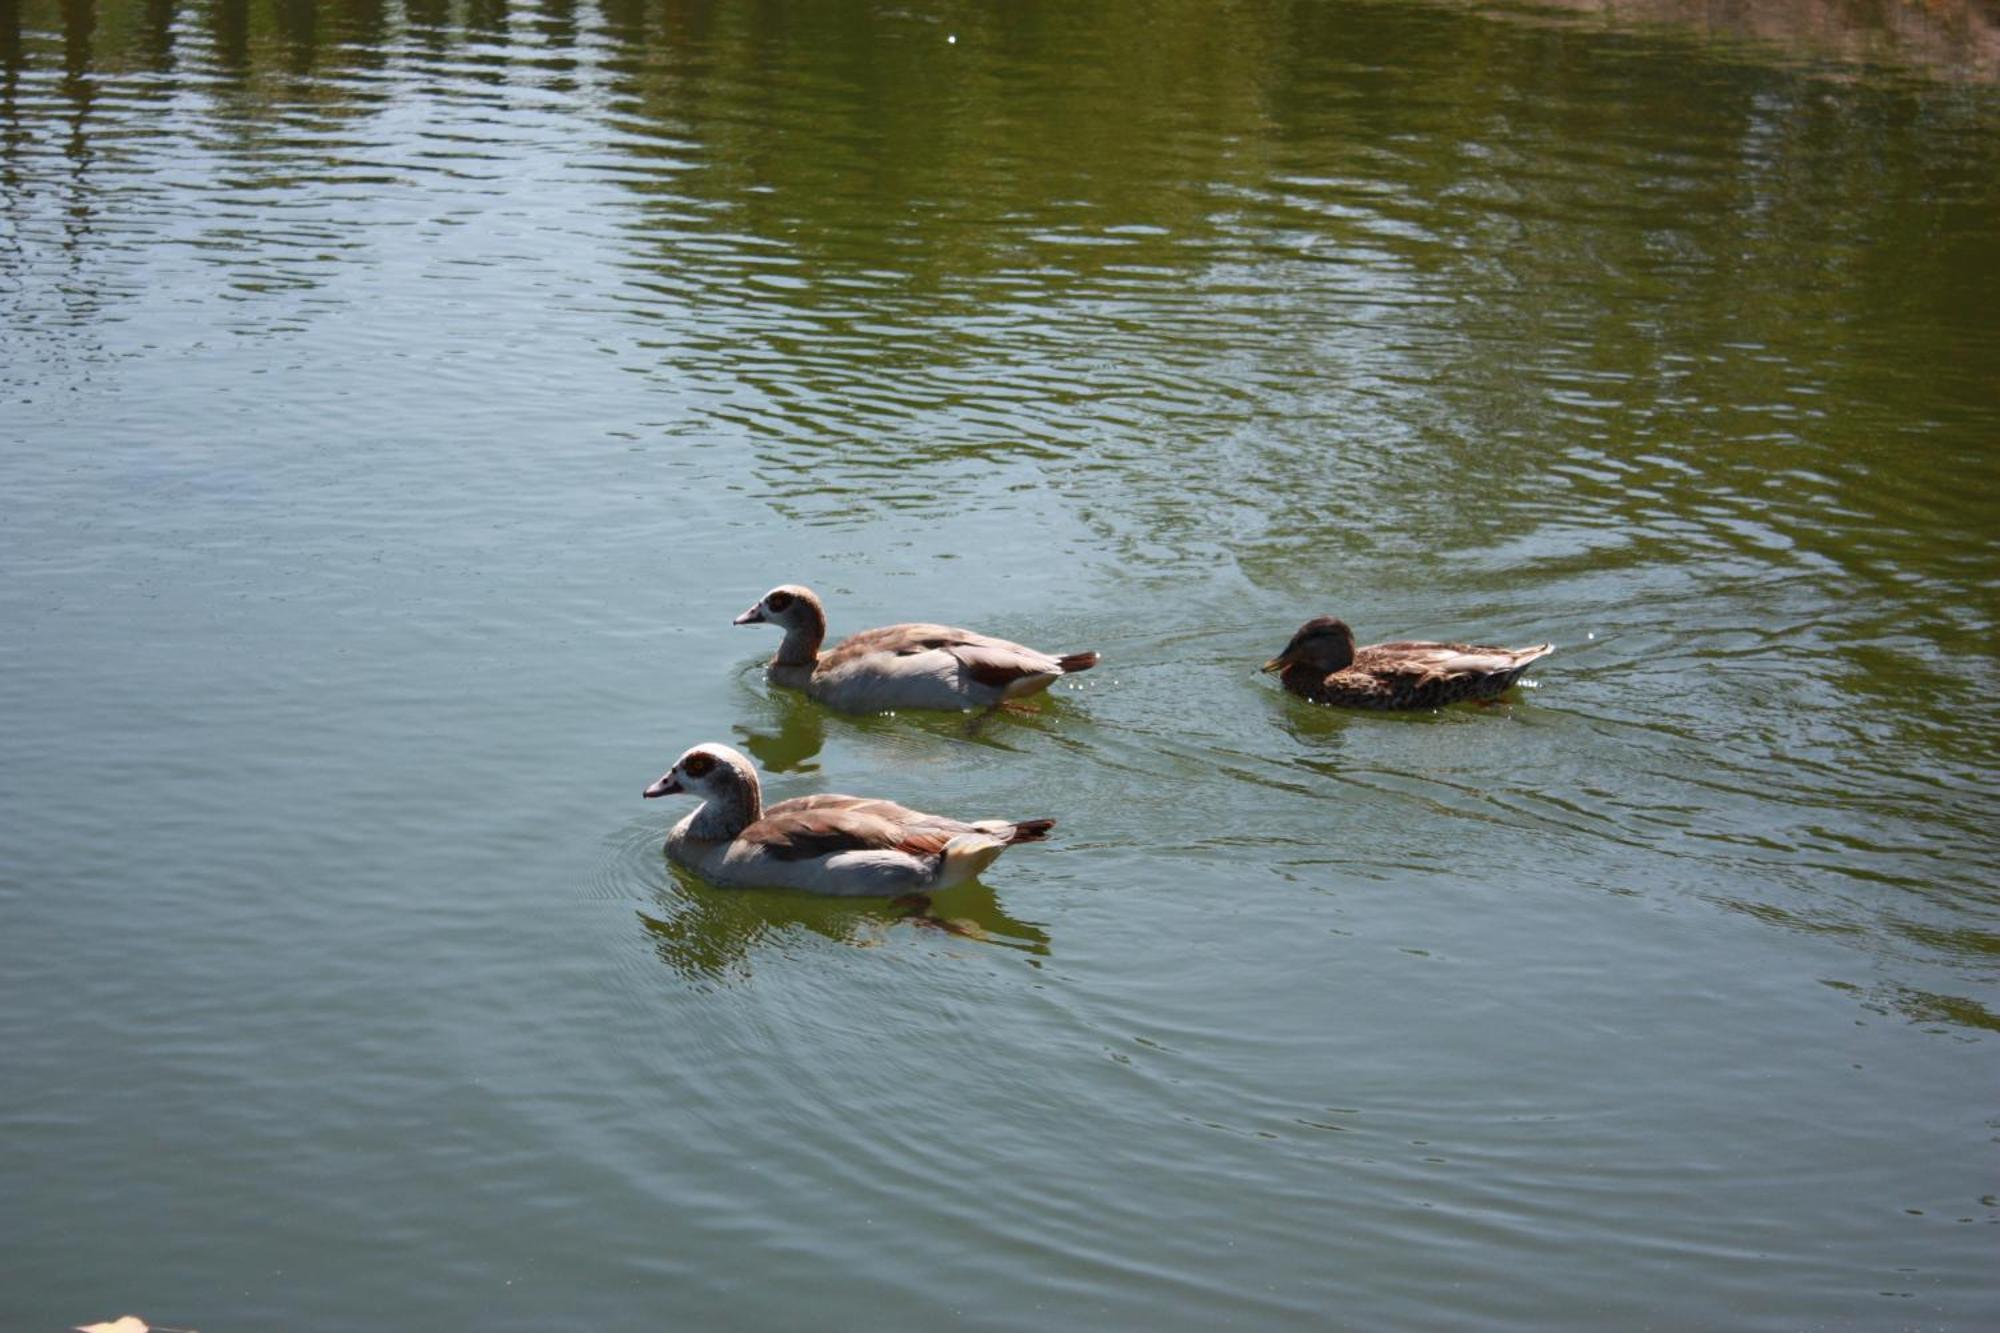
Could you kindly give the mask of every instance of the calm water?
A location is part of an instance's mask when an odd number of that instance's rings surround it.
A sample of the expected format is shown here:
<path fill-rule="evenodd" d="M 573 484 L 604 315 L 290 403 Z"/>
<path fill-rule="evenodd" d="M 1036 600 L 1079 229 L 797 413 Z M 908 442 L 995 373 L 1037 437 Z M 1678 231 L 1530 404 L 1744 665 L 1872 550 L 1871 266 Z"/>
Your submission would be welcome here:
<path fill-rule="evenodd" d="M 47 1330 L 127 1312 L 209 1333 L 248 1328 L 1989 1328 L 2000 1311 L 2000 913 L 1993 780 L 2000 749 L 2000 91 L 1977 7 L 1916 39 L 1805 17 L 1806 38 L 1519 10 L 1381 3 L 819 6 L 484 0 L 7 0 L 0 32 L 0 1326 Z M 1058 816 L 1052 843 L 1018 850 L 932 911 L 707 890 L 662 862 L 667 810 L 638 794 L 689 743 L 746 747 L 778 796 L 851 789 L 970 815 Z M 819 587 L 839 632 L 904 617 L 962 621 L 1106 662 L 1023 718 L 842 718 L 766 688 L 756 667 L 776 641 L 729 618 L 780 581 Z M 1319 611 L 1377 637 L 1459 634 L 1560 646 L 1511 704 L 1407 719 L 1333 713 L 1283 697 L 1253 668 Z"/>

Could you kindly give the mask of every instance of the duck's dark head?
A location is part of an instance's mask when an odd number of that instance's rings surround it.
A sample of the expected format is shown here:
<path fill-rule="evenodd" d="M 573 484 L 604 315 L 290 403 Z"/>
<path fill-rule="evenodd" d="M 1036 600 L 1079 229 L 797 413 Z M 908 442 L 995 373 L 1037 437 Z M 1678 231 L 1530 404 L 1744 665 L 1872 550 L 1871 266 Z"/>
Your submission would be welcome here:
<path fill-rule="evenodd" d="M 1327 673 L 1345 669 L 1353 663 L 1355 654 L 1355 639 L 1350 627 L 1340 618 L 1321 616 L 1307 622 L 1298 629 L 1282 651 L 1260 668 L 1266 673 L 1280 672 L 1294 665 L 1303 665 Z"/>

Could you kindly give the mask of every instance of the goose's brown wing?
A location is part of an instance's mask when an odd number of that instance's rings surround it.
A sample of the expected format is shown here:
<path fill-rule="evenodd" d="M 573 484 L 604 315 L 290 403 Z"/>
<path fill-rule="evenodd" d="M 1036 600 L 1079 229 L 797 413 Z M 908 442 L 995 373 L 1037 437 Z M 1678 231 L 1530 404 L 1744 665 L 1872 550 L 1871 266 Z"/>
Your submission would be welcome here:
<path fill-rule="evenodd" d="M 821 670 L 837 666 L 856 658 L 879 654 L 903 656 L 955 647 L 984 637 L 963 629 L 928 623 L 906 623 L 862 631 L 847 638 L 822 657 Z"/>
<path fill-rule="evenodd" d="M 1003 689 L 1017 681 L 1031 678 L 1060 676 L 1063 672 L 1062 664 L 1053 656 L 1008 641 L 979 636 L 971 641 L 951 646 L 948 651 L 962 663 L 967 674 L 981 684 Z"/>
<path fill-rule="evenodd" d="M 917 813 L 890 801 L 835 793 L 823 793 L 788 799 L 764 808 L 765 817 L 788 813 L 815 811 L 823 813 L 837 811 L 859 811 L 898 821 L 922 818 Z"/>
<path fill-rule="evenodd" d="M 1061 675 L 1064 668 L 1059 658 L 1018 643 L 961 628 L 927 623 L 909 623 L 863 631 L 843 641 L 822 659 L 819 670 L 830 671 L 858 657 L 881 655 L 903 657 L 932 652 L 945 652 L 957 659 L 971 679 L 998 689 L 1028 677 Z"/>
<path fill-rule="evenodd" d="M 917 827 L 859 808 L 805 809 L 786 810 L 776 807 L 737 836 L 739 841 L 755 845 L 781 860 L 804 860 L 830 856 L 849 851 L 899 851 L 915 855 L 936 855 L 950 841 L 951 833 L 937 828 Z"/>
<path fill-rule="evenodd" d="M 942 832 L 946 838 L 974 830 L 972 824 L 945 816 L 914 810 L 889 800 L 827 793 L 789 799 L 766 808 L 764 817 L 811 813 L 828 814 L 836 812 L 879 819 L 913 831 Z"/>

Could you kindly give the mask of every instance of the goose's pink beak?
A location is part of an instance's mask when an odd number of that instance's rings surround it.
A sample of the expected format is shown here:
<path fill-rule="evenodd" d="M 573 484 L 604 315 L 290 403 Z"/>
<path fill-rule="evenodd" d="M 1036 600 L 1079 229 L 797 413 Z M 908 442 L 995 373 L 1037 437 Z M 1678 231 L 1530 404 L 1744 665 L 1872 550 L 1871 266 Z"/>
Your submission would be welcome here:
<path fill-rule="evenodd" d="M 642 794 L 644 798 L 650 799 L 685 792 L 675 772 L 670 772 L 646 788 Z"/>
<path fill-rule="evenodd" d="M 766 619 L 761 601 L 760 601 L 735 618 L 732 623 L 738 625 L 764 623 Z"/>

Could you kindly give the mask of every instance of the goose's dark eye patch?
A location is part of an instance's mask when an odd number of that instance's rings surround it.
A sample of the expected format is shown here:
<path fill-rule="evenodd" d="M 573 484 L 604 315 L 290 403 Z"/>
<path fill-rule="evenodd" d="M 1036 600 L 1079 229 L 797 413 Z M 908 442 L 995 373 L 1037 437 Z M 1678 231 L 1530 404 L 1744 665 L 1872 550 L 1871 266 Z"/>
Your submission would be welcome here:
<path fill-rule="evenodd" d="M 793 595 L 783 591 L 777 591 L 770 594 L 767 599 L 767 606 L 771 611 L 782 612 L 790 606 L 793 600 Z"/>
<path fill-rule="evenodd" d="M 713 770 L 717 761 L 710 755 L 703 753 L 696 753 L 689 756 L 682 764 L 684 772 L 689 776 L 698 778 L 703 777 Z"/>

